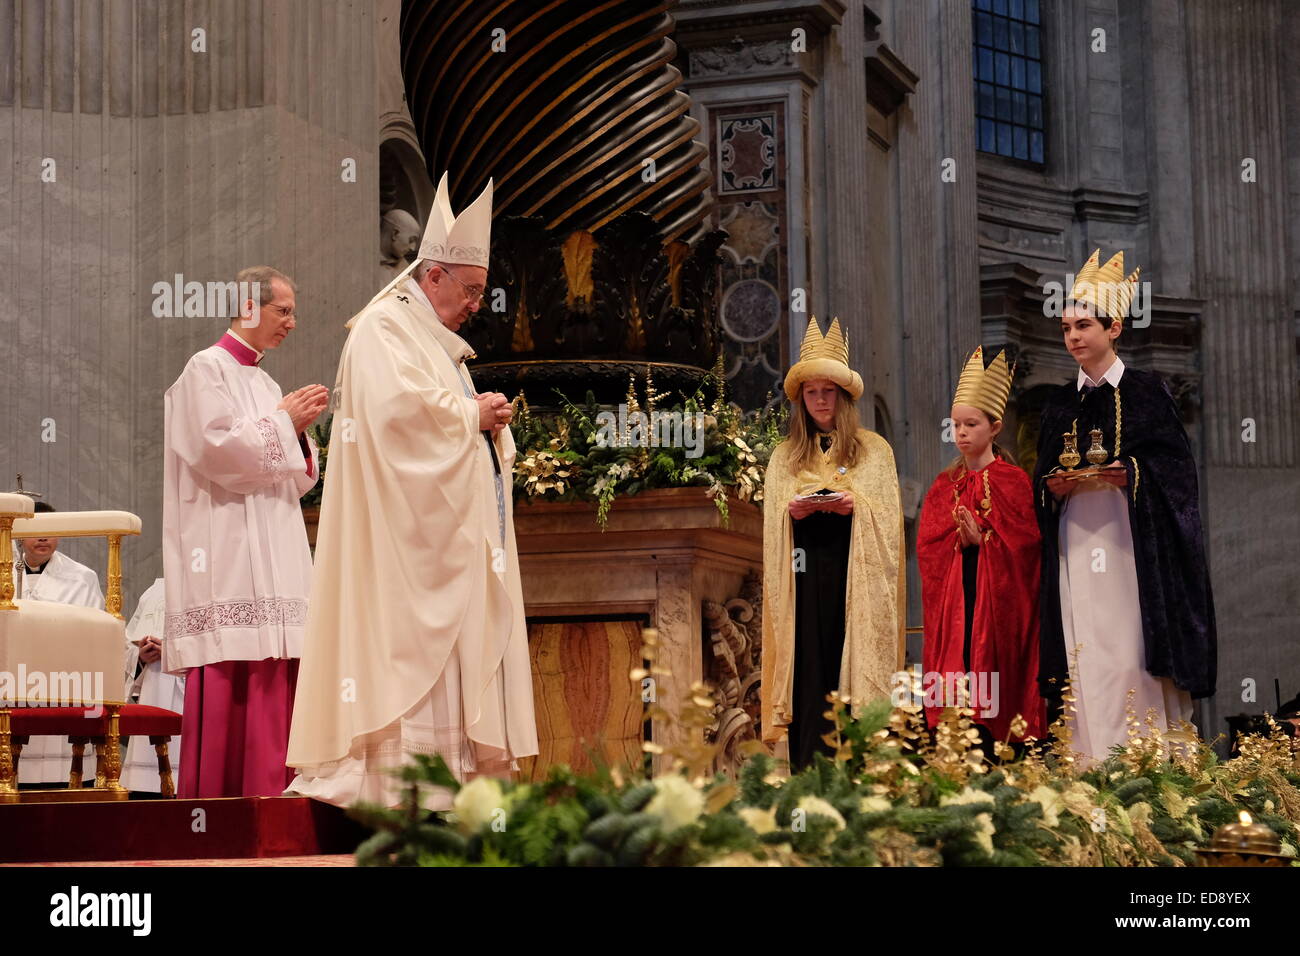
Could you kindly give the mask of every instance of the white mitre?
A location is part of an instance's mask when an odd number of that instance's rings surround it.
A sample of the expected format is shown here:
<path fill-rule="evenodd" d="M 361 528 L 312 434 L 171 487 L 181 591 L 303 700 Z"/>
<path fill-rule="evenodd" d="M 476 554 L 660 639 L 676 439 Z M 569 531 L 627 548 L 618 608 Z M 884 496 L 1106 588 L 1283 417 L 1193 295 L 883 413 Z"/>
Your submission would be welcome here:
<path fill-rule="evenodd" d="M 427 254 L 425 244 L 430 239 L 427 235 L 421 246 L 420 257 L 452 264 L 458 264 L 488 268 L 492 217 L 493 182 L 490 177 L 487 185 L 477 198 L 455 218 L 446 236 L 445 245 L 429 245 Z"/>
<path fill-rule="evenodd" d="M 484 190 L 458 217 L 453 214 L 449 200 L 448 173 L 444 172 L 439 182 L 430 216 L 416 258 L 391 280 L 368 304 L 372 304 L 408 277 L 422 260 L 432 260 L 444 263 L 488 267 L 492 218 L 493 180 L 489 180 Z"/>

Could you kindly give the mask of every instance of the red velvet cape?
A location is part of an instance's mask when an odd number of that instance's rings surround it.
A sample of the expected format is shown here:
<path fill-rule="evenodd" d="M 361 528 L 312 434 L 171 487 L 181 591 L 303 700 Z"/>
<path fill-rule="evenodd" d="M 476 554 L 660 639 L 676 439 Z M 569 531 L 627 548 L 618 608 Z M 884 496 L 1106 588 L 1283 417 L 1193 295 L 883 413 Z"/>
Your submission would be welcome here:
<path fill-rule="evenodd" d="M 919 520 L 917 547 L 924 617 L 923 690 L 936 674 L 966 673 L 963 658 L 965 600 L 962 579 L 962 558 L 954 512 L 959 501 L 973 514 L 982 534 L 971 642 L 971 671 L 998 674 L 997 713 L 983 717 L 977 705 L 974 720 L 988 728 L 997 741 L 1009 738 L 1011 720 L 1019 713 L 1027 723 L 1026 735 L 1042 739 L 1046 731 L 1045 706 L 1038 689 L 1040 542 L 1030 479 L 1023 470 L 999 458 L 978 472 L 964 472 L 954 481 L 946 470 L 938 476 L 926 496 Z M 943 706 L 927 706 L 928 723 L 934 727 Z"/>

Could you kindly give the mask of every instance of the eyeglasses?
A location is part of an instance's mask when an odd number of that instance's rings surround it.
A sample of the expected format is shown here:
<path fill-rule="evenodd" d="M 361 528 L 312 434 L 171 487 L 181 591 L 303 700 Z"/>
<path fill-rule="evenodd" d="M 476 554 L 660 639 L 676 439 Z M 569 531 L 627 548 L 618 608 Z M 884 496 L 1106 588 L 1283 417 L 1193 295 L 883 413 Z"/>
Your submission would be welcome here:
<path fill-rule="evenodd" d="M 484 300 L 486 288 L 475 286 L 468 286 L 448 269 L 444 268 L 442 272 L 456 281 L 462 288 L 472 303 Z"/>

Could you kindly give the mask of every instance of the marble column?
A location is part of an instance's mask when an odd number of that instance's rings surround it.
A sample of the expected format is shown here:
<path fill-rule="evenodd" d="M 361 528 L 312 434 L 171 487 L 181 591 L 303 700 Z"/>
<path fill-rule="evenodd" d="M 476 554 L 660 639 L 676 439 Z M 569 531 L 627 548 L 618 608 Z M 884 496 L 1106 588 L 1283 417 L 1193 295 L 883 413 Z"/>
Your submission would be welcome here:
<path fill-rule="evenodd" d="M 157 281 L 228 281 L 244 266 L 266 262 L 298 281 L 299 328 L 265 365 L 286 390 L 315 381 L 332 385 L 346 320 L 371 294 L 377 230 L 355 226 L 377 221 L 374 7 L 363 0 L 322 3 L 294 0 L 20 0 L 0 5 L 0 194 L 0 294 L 0 332 L 10 364 L 1 387 L 7 422 L 0 434 L 0 486 L 8 488 L 18 470 L 59 509 L 125 508 L 142 516 L 145 534 L 123 547 L 126 610 L 160 572 L 162 395 L 192 353 L 213 343 L 227 323 L 215 318 L 157 317 L 153 308 Z M 89 543 L 69 541 L 66 551 L 104 573 L 105 557 Z"/>
<path fill-rule="evenodd" d="M 1296 121 L 1284 47 L 1292 10 L 1280 0 L 1221 3 L 1191 0 L 1186 5 L 1188 86 L 1191 120 L 1196 283 L 1204 304 L 1203 351 L 1206 473 L 1205 506 L 1219 633 L 1219 685 L 1211 734 L 1224 730 L 1223 716 L 1273 708 L 1273 680 L 1280 677 L 1284 700 L 1300 690 L 1300 663 L 1293 638 L 1300 624 L 1300 530 L 1298 456 L 1296 321 L 1295 316 L 1296 262 L 1287 250 L 1288 197 L 1294 198 L 1287 138 Z M 1243 181 L 1243 162 L 1253 162 L 1254 181 Z M 1245 695 L 1251 683 L 1258 687 L 1257 703 Z"/>

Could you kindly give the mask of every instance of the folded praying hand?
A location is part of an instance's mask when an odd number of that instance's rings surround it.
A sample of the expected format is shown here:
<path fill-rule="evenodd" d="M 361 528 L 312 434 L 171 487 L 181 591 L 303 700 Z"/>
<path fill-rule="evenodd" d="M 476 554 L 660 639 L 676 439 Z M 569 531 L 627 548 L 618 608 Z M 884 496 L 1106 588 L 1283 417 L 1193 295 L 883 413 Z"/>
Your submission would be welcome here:
<path fill-rule="evenodd" d="M 489 431 L 494 435 L 499 432 L 513 419 L 513 408 L 503 394 L 495 392 L 475 393 L 474 397 L 479 407 L 479 423 L 481 431 Z"/>
<path fill-rule="evenodd" d="M 286 395 L 276 408 L 288 411 L 296 434 L 300 434 L 315 421 L 329 404 L 329 389 L 322 385 L 315 384 L 302 387 Z"/>

